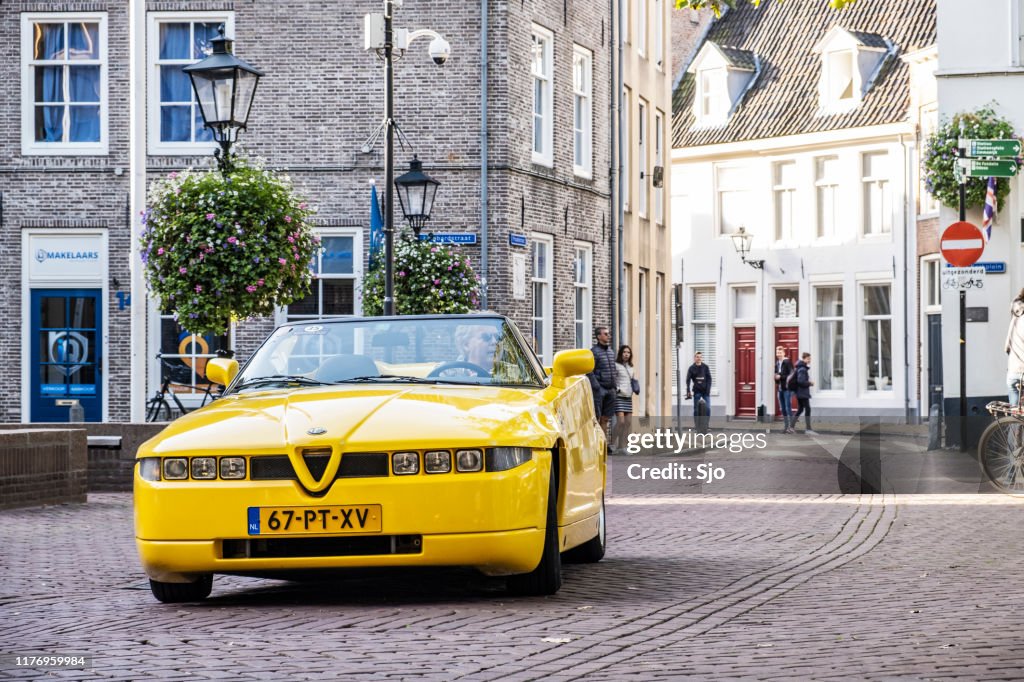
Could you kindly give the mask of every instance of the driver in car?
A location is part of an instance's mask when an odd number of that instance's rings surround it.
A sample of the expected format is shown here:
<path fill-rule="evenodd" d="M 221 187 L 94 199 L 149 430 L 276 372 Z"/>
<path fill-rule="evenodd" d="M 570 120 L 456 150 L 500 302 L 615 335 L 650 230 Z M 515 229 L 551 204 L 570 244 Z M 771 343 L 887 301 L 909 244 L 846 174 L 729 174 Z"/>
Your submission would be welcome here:
<path fill-rule="evenodd" d="M 456 345 L 460 352 L 458 360 L 474 364 L 489 372 L 493 370 L 499 336 L 498 330 L 490 325 L 477 325 L 475 326 L 461 327 L 456 332 L 455 339 Z"/>

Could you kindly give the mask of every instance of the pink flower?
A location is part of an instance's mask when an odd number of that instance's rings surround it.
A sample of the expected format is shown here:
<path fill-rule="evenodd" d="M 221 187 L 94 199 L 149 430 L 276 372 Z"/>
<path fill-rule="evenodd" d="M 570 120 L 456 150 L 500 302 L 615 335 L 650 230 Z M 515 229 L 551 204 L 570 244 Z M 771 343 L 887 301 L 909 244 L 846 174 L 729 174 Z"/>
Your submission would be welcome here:
<path fill-rule="evenodd" d="M 183 266 L 179 268 L 179 273 L 181 274 L 185 274 L 187 273 L 187 269 Z"/>
<path fill-rule="evenodd" d="M 257 287 L 252 285 L 250 285 L 246 287 L 246 291 L 250 293 L 252 293 L 256 291 Z"/>
<path fill-rule="evenodd" d="M 257 284 L 257 286 L 263 286 L 264 284 L 264 279 L 260 278 L 262 279 L 258 279 Z"/>
<path fill-rule="evenodd" d="M 202 287 L 201 285 L 196 285 L 195 288 L 196 293 L 201 293 L 203 288 Z"/>
<path fill-rule="evenodd" d="M 287 261 L 286 260 L 285 258 L 279 258 L 278 260 L 281 265 L 285 265 Z"/>
<path fill-rule="evenodd" d="M 433 283 L 435 286 L 440 284 L 440 279 L 435 279 L 434 278 Z"/>
<path fill-rule="evenodd" d="M 207 213 L 205 217 L 209 221 L 211 221 L 215 219 L 215 214 L 213 213 Z"/>
<path fill-rule="evenodd" d="M 163 247 L 159 247 L 161 248 L 158 248 L 157 253 L 159 255 L 163 255 L 165 251 L 164 251 Z"/>
<path fill-rule="evenodd" d="M 178 177 L 178 174 L 179 173 L 171 171 L 173 172 L 169 173 L 168 177 L 172 179 Z"/>
<path fill-rule="evenodd" d="M 238 241 L 236 237 L 234 236 L 232 236 L 227 239 L 228 242 L 233 244 L 238 242 L 236 241 Z"/>
<path fill-rule="evenodd" d="M 284 218 L 285 222 L 290 223 L 292 222 L 292 219 L 290 215 L 286 215 Z"/>
<path fill-rule="evenodd" d="M 295 241 L 294 237 L 290 235 L 287 238 L 287 239 L 290 243 L 294 243 Z"/>
<path fill-rule="evenodd" d="M 399 271 L 398 276 L 403 277 L 407 274 L 403 271 Z"/>
<path fill-rule="evenodd" d="M 294 259 L 297 260 L 301 259 L 300 258 L 299 254 L 297 253 L 294 254 Z"/>
<path fill-rule="evenodd" d="M 297 206 L 301 210 L 305 210 L 308 206 L 309 205 L 305 202 L 299 202 L 301 203 Z"/>

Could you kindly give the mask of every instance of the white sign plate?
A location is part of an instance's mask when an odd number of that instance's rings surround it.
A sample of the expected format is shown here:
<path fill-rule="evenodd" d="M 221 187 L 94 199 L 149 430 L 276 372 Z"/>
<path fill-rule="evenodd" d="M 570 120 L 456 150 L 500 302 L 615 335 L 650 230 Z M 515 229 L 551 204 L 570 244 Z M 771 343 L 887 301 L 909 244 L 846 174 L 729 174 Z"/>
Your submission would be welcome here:
<path fill-rule="evenodd" d="M 104 272 L 106 256 L 101 235 L 66 234 L 39 234 L 30 236 L 27 257 L 31 280 L 70 281 L 81 280 L 102 281 Z"/>
<path fill-rule="evenodd" d="M 512 260 L 513 299 L 517 300 L 526 300 L 526 254 L 520 253 L 512 253 Z"/>
<path fill-rule="evenodd" d="M 984 267 L 973 266 L 971 267 L 949 267 L 941 269 L 942 283 L 942 289 L 962 289 L 964 290 L 973 288 L 980 289 L 984 287 L 985 271 Z"/>

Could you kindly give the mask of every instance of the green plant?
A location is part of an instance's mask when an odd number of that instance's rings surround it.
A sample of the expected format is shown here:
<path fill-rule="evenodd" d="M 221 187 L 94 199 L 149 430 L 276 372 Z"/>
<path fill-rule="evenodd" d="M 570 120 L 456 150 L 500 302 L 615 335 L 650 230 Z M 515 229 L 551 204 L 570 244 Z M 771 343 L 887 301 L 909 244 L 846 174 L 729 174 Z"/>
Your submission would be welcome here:
<path fill-rule="evenodd" d="M 394 242 L 394 285 L 395 313 L 400 314 L 412 314 L 465 313 L 475 309 L 479 304 L 479 278 L 472 269 L 469 258 L 453 247 L 407 236 Z M 385 265 L 381 262 L 366 273 L 363 282 L 362 301 L 364 315 L 381 315 L 383 311 Z"/>
<path fill-rule="evenodd" d="M 923 155 L 922 170 L 926 190 L 943 204 L 955 208 L 959 207 L 959 186 L 954 169 L 958 152 L 957 142 L 960 137 L 972 139 L 1012 139 L 1016 137 L 1011 123 L 999 117 L 991 107 L 985 107 L 973 112 L 962 112 L 953 116 L 951 120 L 940 126 L 926 141 Z M 981 177 L 967 178 L 965 190 L 967 208 L 984 205 L 988 179 Z M 997 209 L 1001 209 L 1010 189 L 1010 183 L 1001 178 L 996 184 Z"/>
<path fill-rule="evenodd" d="M 246 159 L 236 158 L 229 176 L 218 170 L 174 172 L 151 186 L 148 209 L 144 212 L 140 248 L 146 279 L 163 312 L 172 312 L 181 325 L 194 334 L 226 333 L 232 321 L 270 315 L 277 306 L 286 305 L 308 294 L 312 276 L 309 266 L 321 242 L 308 223 L 312 210 L 294 191 L 289 179 Z"/>

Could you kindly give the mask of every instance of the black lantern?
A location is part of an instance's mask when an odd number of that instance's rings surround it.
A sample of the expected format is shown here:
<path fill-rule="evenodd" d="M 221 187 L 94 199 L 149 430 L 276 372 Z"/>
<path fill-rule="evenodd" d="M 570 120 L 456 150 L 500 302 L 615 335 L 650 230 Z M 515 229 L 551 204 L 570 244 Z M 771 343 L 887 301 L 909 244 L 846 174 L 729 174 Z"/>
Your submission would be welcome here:
<path fill-rule="evenodd" d="M 403 213 L 418 238 L 424 225 L 429 219 L 437 188 L 440 183 L 422 171 L 422 163 L 416 155 L 410 163 L 410 170 L 394 180 Z"/>
<path fill-rule="evenodd" d="M 765 261 L 752 259 L 748 260 L 746 256 L 749 252 L 753 238 L 751 234 L 747 233 L 745 227 L 740 226 L 737 232 L 731 235 L 735 250 L 741 255 L 741 261 L 756 269 L 762 269 L 764 265 Z"/>
<path fill-rule="evenodd" d="M 224 25 L 219 28 L 219 37 L 212 40 L 212 53 L 204 59 L 182 69 L 190 77 L 205 126 L 211 129 L 214 139 L 222 146 L 218 158 L 223 168 L 227 167 L 230 146 L 235 142 L 239 130 L 246 128 L 249 115 L 258 82 L 263 73 L 232 53 L 233 40 L 224 37 Z"/>

